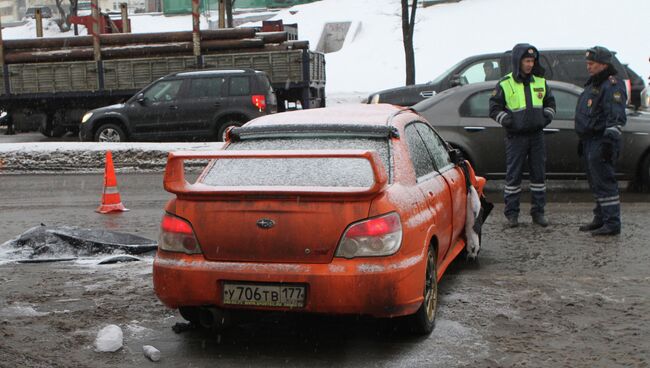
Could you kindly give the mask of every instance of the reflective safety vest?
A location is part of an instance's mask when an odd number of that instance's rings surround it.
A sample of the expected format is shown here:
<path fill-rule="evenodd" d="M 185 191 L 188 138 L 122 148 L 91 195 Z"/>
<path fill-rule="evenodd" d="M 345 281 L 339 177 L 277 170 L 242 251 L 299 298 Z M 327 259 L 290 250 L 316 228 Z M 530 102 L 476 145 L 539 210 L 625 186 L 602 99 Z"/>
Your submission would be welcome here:
<path fill-rule="evenodd" d="M 524 83 L 517 83 L 514 79 L 511 72 L 504 77 L 499 83 L 504 92 L 506 105 L 509 110 L 513 112 L 524 110 L 526 109 L 526 99 L 524 89 Z M 546 83 L 544 78 L 536 76 L 531 76 L 531 81 L 529 85 L 532 100 L 533 108 L 543 108 L 543 101 L 546 94 Z"/>

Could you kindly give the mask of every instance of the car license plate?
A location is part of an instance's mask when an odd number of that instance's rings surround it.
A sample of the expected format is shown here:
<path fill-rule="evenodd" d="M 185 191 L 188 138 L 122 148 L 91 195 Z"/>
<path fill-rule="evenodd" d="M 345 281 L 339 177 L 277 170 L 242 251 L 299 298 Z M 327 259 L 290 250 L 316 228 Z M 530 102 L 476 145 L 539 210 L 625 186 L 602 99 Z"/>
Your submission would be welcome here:
<path fill-rule="evenodd" d="M 303 307 L 305 304 L 305 286 L 294 284 L 259 284 L 239 283 L 225 282 L 223 290 L 223 304 L 236 305 L 271 306 L 278 307 Z"/>

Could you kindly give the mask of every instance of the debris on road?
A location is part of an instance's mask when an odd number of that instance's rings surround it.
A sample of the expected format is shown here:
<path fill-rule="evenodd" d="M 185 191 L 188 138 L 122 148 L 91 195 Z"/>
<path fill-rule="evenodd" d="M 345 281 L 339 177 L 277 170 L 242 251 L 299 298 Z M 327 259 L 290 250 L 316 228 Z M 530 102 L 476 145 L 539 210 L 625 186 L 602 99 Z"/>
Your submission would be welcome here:
<path fill-rule="evenodd" d="M 99 229 L 91 229 L 65 226 L 57 227 L 49 227 L 42 224 L 28 230 L 17 237 L 0 245 L 0 259 L 16 260 L 22 263 L 29 263 L 73 260 L 77 257 L 87 257 L 99 254 L 122 255 L 142 254 L 157 250 L 157 241 L 131 234 Z M 131 258 L 124 258 L 105 259 L 99 264 L 139 260 L 135 257 Z"/>
<path fill-rule="evenodd" d="M 152 346 L 148 345 L 144 345 L 143 348 L 144 355 L 149 359 L 154 362 L 156 362 L 160 360 L 161 354 L 159 350 Z"/>
<path fill-rule="evenodd" d="M 95 341 L 95 347 L 98 352 L 114 352 L 122 348 L 123 344 L 123 333 L 120 327 L 116 325 L 108 325 L 100 330 Z"/>

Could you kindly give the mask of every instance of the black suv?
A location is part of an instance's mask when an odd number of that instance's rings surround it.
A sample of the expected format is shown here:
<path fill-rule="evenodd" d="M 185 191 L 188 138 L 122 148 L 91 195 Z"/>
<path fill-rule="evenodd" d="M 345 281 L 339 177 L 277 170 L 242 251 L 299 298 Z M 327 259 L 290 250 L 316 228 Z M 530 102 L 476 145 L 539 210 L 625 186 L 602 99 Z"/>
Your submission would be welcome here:
<path fill-rule="evenodd" d="M 227 128 L 241 125 L 254 118 L 277 111 L 276 97 L 266 73 L 249 69 L 238 69 L 234 70 L 204 70 L 174 73 L 161 78 L 147 86 L 124 103 L 91 110 L 82 117 L 80 135 L 81 140 L 89 141 L 116 142 L 131 140 L 223 140 Z"/>
<path fill-rule="evenodd" d="M 493 80 L 497 81 L 503 76 L 512 71 L 512 54 L 510 50 L 502 53 L 481 54 L 469 57 L 459 62 L 434 80 L 427 83 L 401 87 L 381 91 L 371 94 L 368 98 L 367 103 L 387 103 L 404 106 L 410 106 L 442 91 L 456 86 Z M 589 77 L 586 69 L 585 58 L 586 49 L 558 50 L 540 50 L 540 63 L 546 70 L 545 79 L 561 81 L 583 86 Z M 620 76 L 625 81 L 630 101 L 640 101 L 633 95 L 638 92 L 631 90 L 630 80 L 625 68 L 615 56 L 613 62 Z"/>

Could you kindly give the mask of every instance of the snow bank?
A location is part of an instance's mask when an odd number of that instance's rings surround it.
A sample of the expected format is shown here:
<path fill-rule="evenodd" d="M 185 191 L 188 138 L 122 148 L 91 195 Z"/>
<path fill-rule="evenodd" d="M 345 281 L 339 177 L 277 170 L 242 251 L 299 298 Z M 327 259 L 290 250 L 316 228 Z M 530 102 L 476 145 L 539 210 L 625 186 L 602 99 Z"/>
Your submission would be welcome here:
<path fill-rule="evenodd" d="M 166 164 L 169 151 L 186 150 L 202 151 L 220 149 L 224 143 L 218 142 L 186 143 L 106 143 L 84 142 L 38 142 L 36 143 L 8 143 L 0 144 L 0 174 L 23 173 L 50 173 L 73 172 L 79 173 L 102 172 L 104 168 L 105 152 L 111 149 L 115 167 L 118 172 L 130 172 L 134 171 L 143 172 L 162 171 Z M 203 165 L 197 161 L 196 166 Z M 194 165 L 190 161 L 189 166 Z"/>

